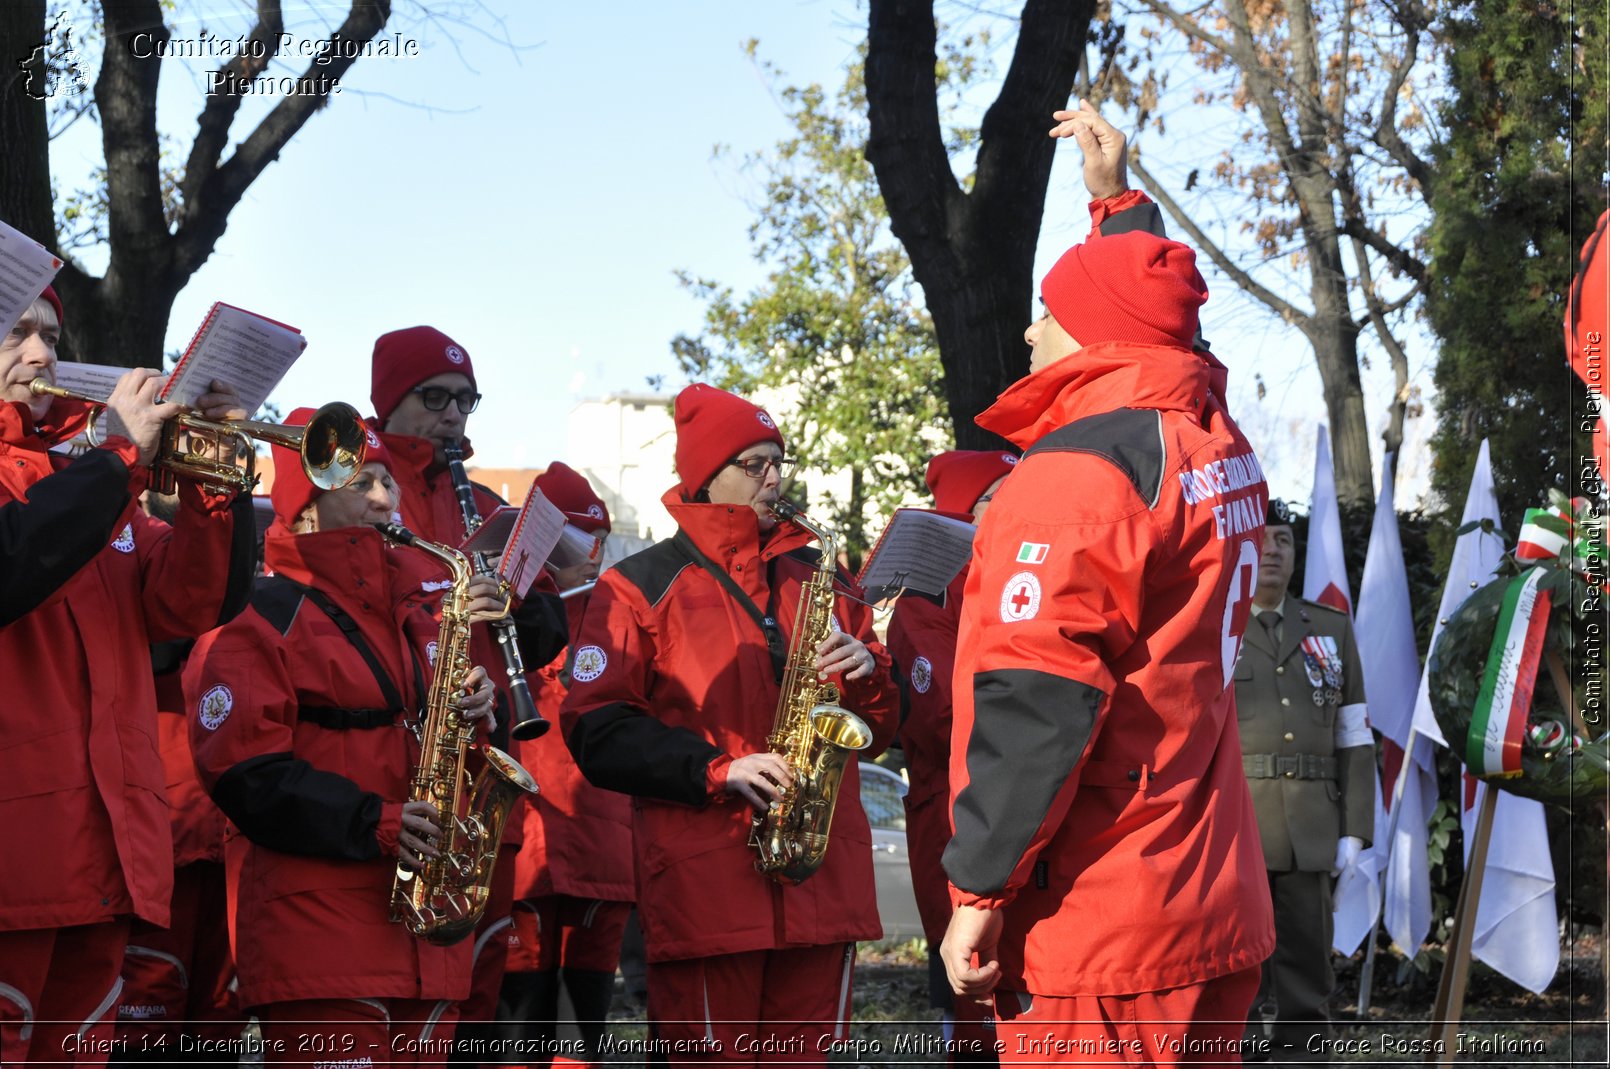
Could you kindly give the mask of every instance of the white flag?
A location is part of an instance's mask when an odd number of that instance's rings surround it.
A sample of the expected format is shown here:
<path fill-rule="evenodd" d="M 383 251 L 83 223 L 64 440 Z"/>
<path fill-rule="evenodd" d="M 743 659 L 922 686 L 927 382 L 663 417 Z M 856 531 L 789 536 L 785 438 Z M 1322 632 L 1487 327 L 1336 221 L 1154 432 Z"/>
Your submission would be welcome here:
<path fill-rule="evenodd" d="M 1340 517 L 1326 427 L 1319 426 L 1304 573 L 1303 598 L 1331 606 L 1352 616 L 1352 602 L 1343 551 Z M 1372 851 L 1360 856 L 1356 869 L 1343 874 L 1333 890 L 1333 945 L 1340 953 L 1351 954 L 1373 926 L 1380 904 L 1377 864 Z M 1368 689 L 1368 668 L 1363 664 L 1347 668 L 1363 672 Z"/>
<path fill-rule="evenodd" d="M 1500 535 L 1475 529 L 1459 537 L 1453 553 L 1432 634 L 1431 650 L 1442 630 L 1442 622 L 1451 616 L 1473 591 L 1492 578 L 1506 548 Z M 1488 442 L 1484 439 L 1480 447 L 1460 525 L 1488 518 L 1498 528 L 1498 508 L 1493 486 Z M 1429 696 L 1429 672 L 1422 674 L 1413 715 L 1414 730 L 1444 747 L 1448 747 L 1432 711 Z"/>
<path fill-rule="evenodd" d="M 1524 988 L 1540 994 L 1554 978 L 1560 961 L 1554 875 L 1542 803 L 1499 791 L 1472 941 L 1473 955 Z M 1468 864 L 1482 792 L 1498 789 L 1465 775 L 1463 823 Z"/>
<path fill-rule="evenodd" d="M 1315 470 L 1304 572 L 1302 598 L 1325 604 L 1351 615 L 1352 601 L 1342 548 L 1341 528 L 1327 428 L 1322 425 L 1318 427 Z"/>
<path fill-rule="evenodd" d="M 1377 502 L 1359 598 L 1357 633 L 1372 726 L 1381 731 L 1386 780 L 1379 788 L 1384 803 L 1377 808 L 1373 854 L 1376 873 L 1387 872 L 1384 922 L 1395 943 L 1412 957 L 1431 928 L 1431 908 L 1427 822 L 1438 798 L 1431 745 L 1423 740 L 1416 748 L 1416 766 L 1406 784 L 1397 827 L 1392 829 L 1388 810 L 1408 740 L 1419 674 L 1409 589 L 1395 510 L 1394 481 L 1395 457 L 1390 453 L 1384 458 L 1381 489 Z"/>

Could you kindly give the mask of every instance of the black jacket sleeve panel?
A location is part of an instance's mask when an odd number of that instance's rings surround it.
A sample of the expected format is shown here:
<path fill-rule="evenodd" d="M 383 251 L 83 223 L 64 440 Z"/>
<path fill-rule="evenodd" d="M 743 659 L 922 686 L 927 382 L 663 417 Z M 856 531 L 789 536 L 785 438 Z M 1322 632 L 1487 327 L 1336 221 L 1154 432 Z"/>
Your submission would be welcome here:
<path fill-rule="evenodd" d="M 376 835 L 383 802 L 378 794 L 364 791 L 346 777 L 317 769 L 287 752 L 258 755 L 236 764 L 220 777 L 212 792 L 213 800 L 253 843 L 289 854 L 361 861 L 379 857 L 380 849 Z"/>
<path fill-rule="evenodd" d="M 723 752 L 713 744 L 687 729 L 670 726 L 634 707 L 617 703 L 597 708 L 579 716 L 566 741 L 586 779 L 596 787 L 634 796 L 698 806 L 707 802 L 706 772 L 711 761 Z"/>
<path fill-rule="evenodd" d="M 106 449 L 94 449 L 28 488 L 28 502 L 11 502 L 0 507 L 0 626 L 5 626 L 38 607 L 111 542 L 115 524 L 129 503 L 129 469 L 120 456 Z"/>
<path fill-rule="evenodd" d="M 513 612 L 522 660 L 529 671 L 551 663 L 569 643 L 569 622 L 564 602 L 557 594 L 532 592 Z"/>
<path fill-rule="evenodd" d="M 1164 219 L 1159 206 L 1154 202 L 1146 200 L 1109 217 L 1098 228 L 1099 234 L 1104 237 L 1129 232 L 1140 231 L 1164 238 L 1168 237 Z M 1192 342 L 1193 348 L 1205 351 L 1212 351 L 1199 326 Z"/>
<path fill-rule="evenodd" d="M 256 534 L 256 516 L 251 493 L 238 493 L 231 505 L 233 517 L 230 554 L 225 592 L 217 624 L 223 626 L 241 613 L 251 601 L 258 564 L 258 544 Z"/>
<path fill-rule="evenodd" d="M 999 669 L 974 676 L 974 718 L 966 756 L 969 781 L 954 801 L 955 834 L 943 853 L 943 865 L 953 885 L 975 895 L 994 895 L 1021 881 L 1023 869 L 1059 823 L 1071 799 L 1070 782 L 1077 784 L 1075 770 L 1087 753 L 1106 696 L 1097 689 L 1073 679 L 1031 669 Z"/>
<path fill-rule="evenodd" d="M 1098 229 L 1101 236 L 1112 236 L 1123 233 L 1139 231 L 1162 237 L 1167 237 L 1164 221 L 1160 210 L 1157 204 L 1148 200 L 1116 213 L 1102 222 Z"/>

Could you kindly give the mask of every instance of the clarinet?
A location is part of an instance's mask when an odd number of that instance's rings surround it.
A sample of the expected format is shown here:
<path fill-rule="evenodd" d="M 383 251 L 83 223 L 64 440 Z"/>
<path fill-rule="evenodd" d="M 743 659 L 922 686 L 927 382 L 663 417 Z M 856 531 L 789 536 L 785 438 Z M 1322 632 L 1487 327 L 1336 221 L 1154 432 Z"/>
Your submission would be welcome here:
<path fill-rule="evenodd" d="M 523 741 L 541 737 L 551 726 L 538 710 L 526 678 L 526 670 L 519 650 L 515 623 L 506 615 L 491 625 L 504 661 L 509 692 L 514 708 L 514 721 L 510 729 L 512 738 Z M 467 536 L 473 536 L 483 522 L 474 500 L 473 489 L 464 467 L 462 448 L 454 443 L 443 446 L 448 468 L 462 512 Z M 483 576 L 494 575 L 494 570 L 483 551 L 473 554 L 474 573 Z"/>

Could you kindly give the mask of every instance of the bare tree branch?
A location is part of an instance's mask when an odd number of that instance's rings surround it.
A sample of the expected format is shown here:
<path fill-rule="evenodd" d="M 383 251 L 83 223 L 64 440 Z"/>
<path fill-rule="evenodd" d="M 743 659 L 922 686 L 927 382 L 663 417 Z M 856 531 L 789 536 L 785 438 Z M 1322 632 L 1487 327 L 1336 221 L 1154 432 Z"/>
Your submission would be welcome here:
<path fill-rule="evenodd" d="M 334 85 L 356 61 L 363 45 L 372 40 L 391 16 L 391 0 L 354 0 L 345 22 L 329 37 L 330 54 L 313 59 L 298 81 L 298 92 L 284 97 L 222 165 L 209 170 L 186 201 L 184 219 L 174 238 L 175 266 L 187 276 L 205 262 L 225 228 L 228 216 L 252 183 L 315 112 L 327 104 Z"/>
<path fill-rule="evenodd" d="M 106 169 L 110 255 L 108 277 L 130 274 L 150 264 L 149 255 L 168 234 L 161 189 L 159 140 L 156 125 L 156 97 L 161 64 L 137 57 L 128 42 L 136 33 L 147 33 L 155 46 L 166 42 L 170 35 L 163 21 L 159 0 L 105 0 L 103 7 L 107 45 L 94 93 L 101 120 Z"/>
<path fill-rule="evenodd" d="M 1226 56 L 1236 56 L 1236 49 L 1232 42 L 1202 29 L 1199 24 L 1175 11 L 1161 0 L 1139 0 L 1139 2 L 1154 14 L 1186 35 L 1203 43 Z"/>
<path fill-rule="evenodd" d="M 200 196 L 202 185 L 216 168 L 228 140 L 230 126 L 246 96 L 233 92 L 216 92 L 205 95 L 205 104 L 197 123 L 197 132 L 181 180 L 181 194 L 186 205 Z M 249 81 L 263 72 L 277 54 L 284 21 L 280 0 L 257 0 L 257 22 L 248 36 L 255 46 L 243 49 L 222 67 L 225 84 Z"/>
<path fill-rule="evenodd" d="M 1276 312 L 1285 321 L 1298 327 L 1307 333 L 1310 328 L 1311 317 L 1260 284 L 1245 270 L 1233 262 L 1216 242 L 1211 240 L 1142 164 L 1138 152 L 1132 152 L 1129 159 L 1130 170 L 1140 179 L 1150 196 L 1159 203 L 1192 239 L 1199 248 L 1205 251 L 1218 267 L 1232 278 L 1240 287 Z"/>
<path fill-rule="evenodd" d="M 1381 433 L 1386 451 L 1396 453 L 1401 449 L 1408 396 L 1408 359 L 1404 350 L 1387 324 L 1384 310 L 1375 290 L 1367 246 L 1357 238 L 1352 238 L 1353 249 L 1369 320 L 1378 338 L 1388 354 L 1394 373 L 1395 388 L 1392 399 L 1387 408 L 1387 424 Z"/>
<path fill-rule="evenodd" d="M 1395 7 L 1399 24 L 1404 28 L 1406 37 L 1405 48 L 1402 60 L 1394 65 L 1381 99 L 1380 120 L 1371 138 L 1418 183 L 1422 198 L 1429 204 L 1432 196 L 1435 177 L 1431 167 L 1403 139 L 1397 127 L 1396 111 L 1398 97 L 1417 59 L 1419 38 L 1428 17 L 1423 8 L 1409 0 Z"/>

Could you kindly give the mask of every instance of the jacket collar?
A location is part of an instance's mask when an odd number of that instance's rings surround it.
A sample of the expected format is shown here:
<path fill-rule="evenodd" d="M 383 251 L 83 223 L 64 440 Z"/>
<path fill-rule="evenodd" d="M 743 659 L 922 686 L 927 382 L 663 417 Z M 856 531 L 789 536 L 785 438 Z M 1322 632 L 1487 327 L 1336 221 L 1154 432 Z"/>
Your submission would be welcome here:
<path fill-rule="evenodd" d="M 385 538 L 371 527 L 341 528 L 309 534 L 295 534 L 276 520 L 265 535 L 264 560 L 271 573 L 330 594 L 357 616 L 357 608 L 367 601 L 376 615 L 389 617 L 398 595 L 413 592 L 398 589 L 396 560 Z"/>
<path fill-rule="evenodd" d="M 662 496 L 662 503 L 680 528 L 707 557 L 726 568 L 732 560 L 743 561 L 759 556 L 763 562 L 812 543 L 814 536 L 792 524 L 781 524 L 763 536 L 759 524 L 759 518 L 750 507 L 685 501 L 679 487 L 673 487 Z"/>
<path fill-rule="evenodd" d="M 435 445 L 430 439 L 382 431 L 378 418 L 370 417 L 366 422 L 391 453 L 395 464 L 401 470 L 393 472 L 393 477 L 406 485 L 427 486 L 446 471 L 446 465 L 434 462 Z M 461 439 L 463 458 L 467 462 L 475 453 L 468 437 Z"/>
<path fill-rule="evenodd" d="M 71 399 L 57 398 L 52 404 L 44 417 L 36 423 L 27 404 L 22 402 L 0 402 L 0 442 L 17 447 L 44 450 L 73 438 L 88 426 L 94 413 L 94 407 L 85 402 Z"/>
<path fill-rule="evenodd" d="M 1018 381 L 999 396 L 995 404 L 977 417 L 976 423 L 1026 450 L 1047 433 L 1076 420 L 1125 406 L 1187 412 L 1204 419 L 1204 410 L 1221 407 L 1225 373 L 1223 365 L 1210 355 L 1176 347 L 1109 342 L 1088 346 Z"/>

